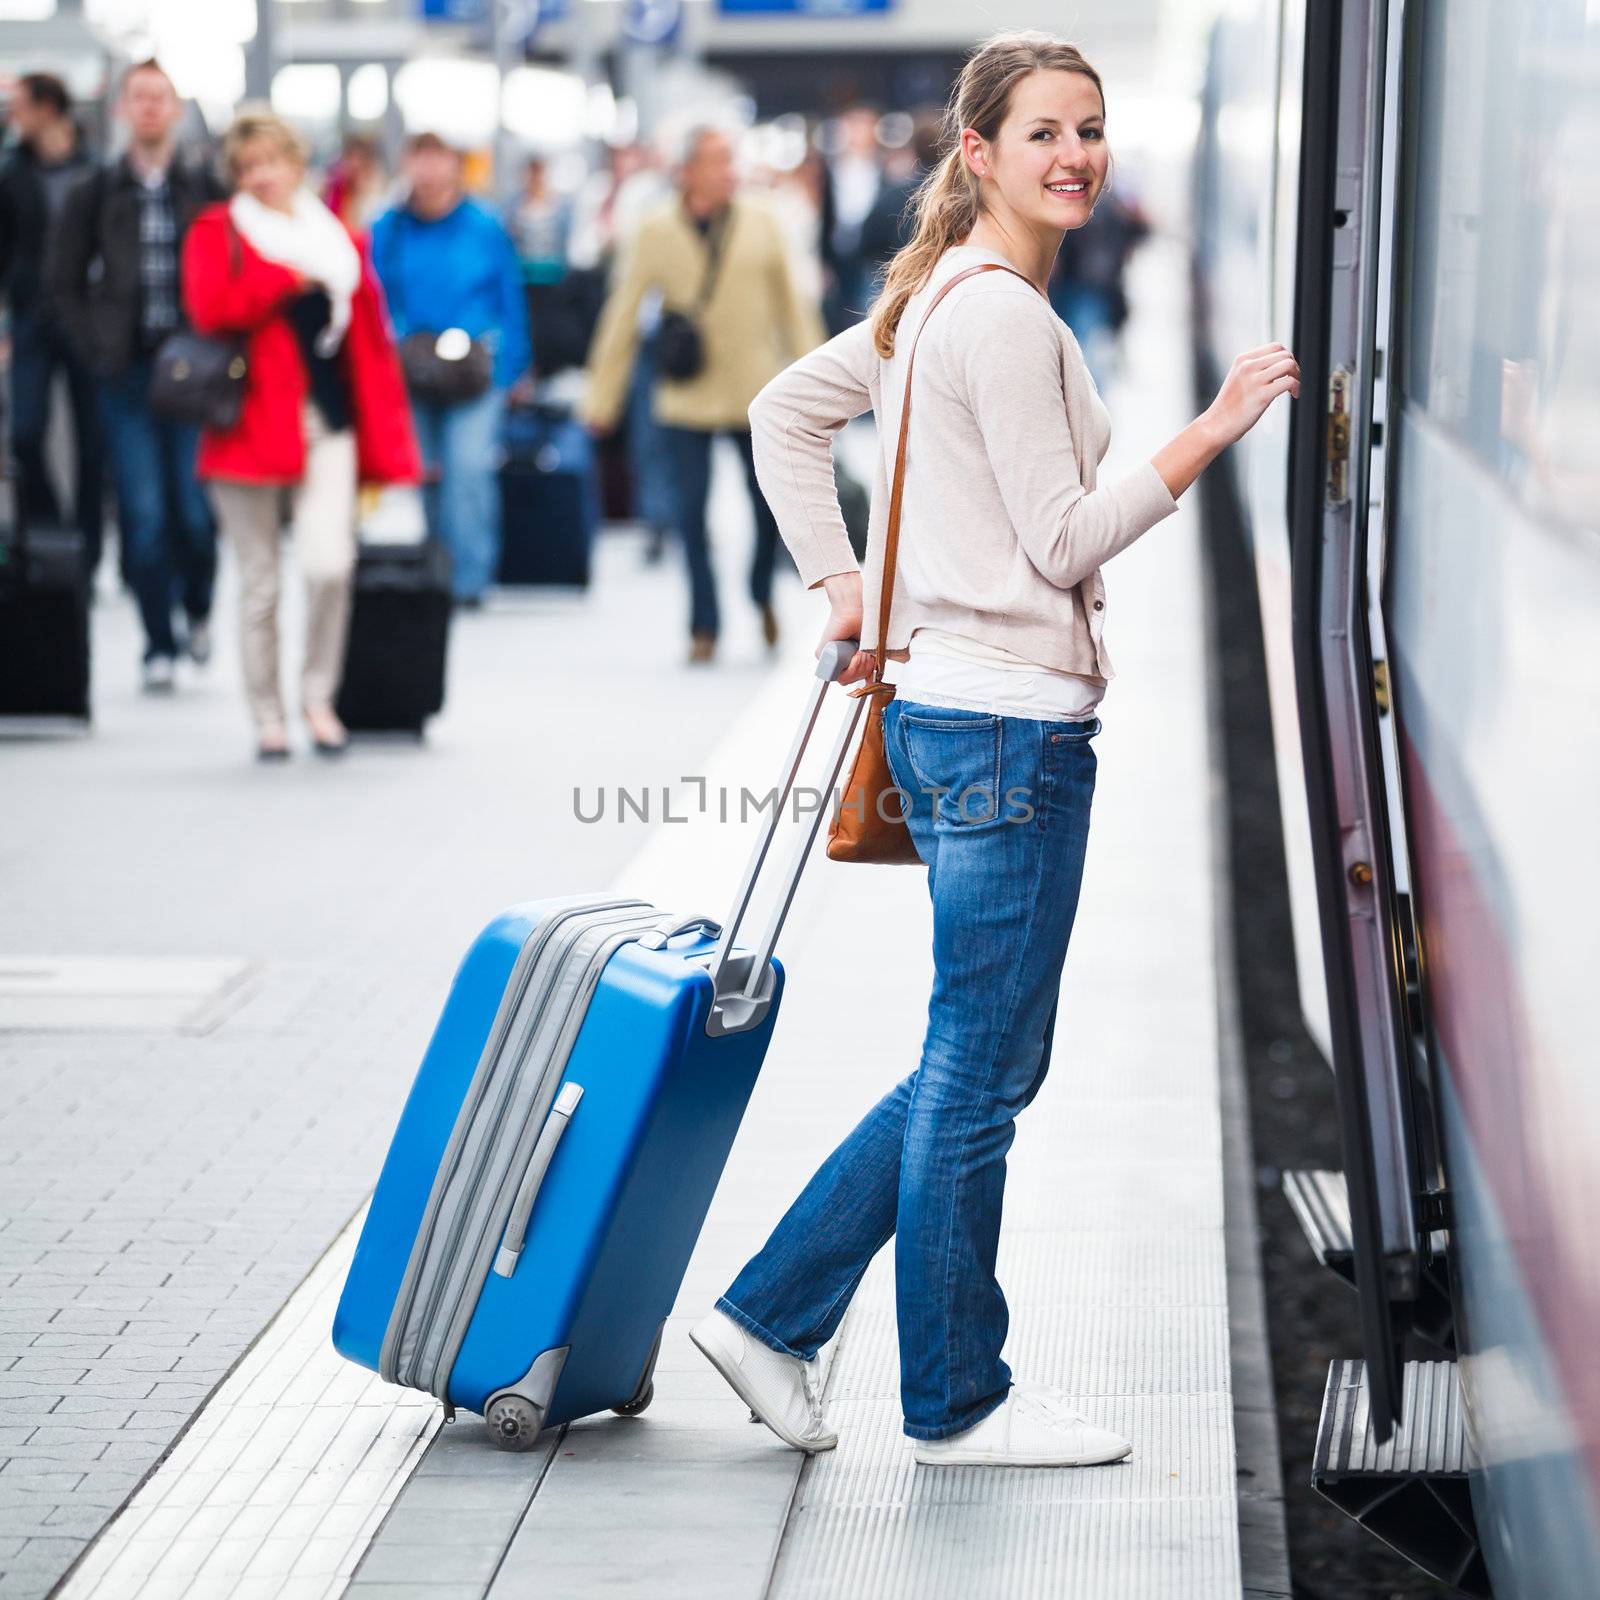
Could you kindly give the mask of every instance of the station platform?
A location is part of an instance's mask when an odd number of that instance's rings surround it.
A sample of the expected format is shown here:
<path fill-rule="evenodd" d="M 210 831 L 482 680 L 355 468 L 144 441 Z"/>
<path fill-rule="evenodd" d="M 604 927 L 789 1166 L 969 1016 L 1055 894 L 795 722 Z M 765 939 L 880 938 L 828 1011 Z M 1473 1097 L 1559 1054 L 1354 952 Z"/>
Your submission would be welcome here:
<path fill-rule="evenodd" d="M 617 1595 L 773 1600 L 1210 1600 L 1287 1595 L 1249 1233 L 1247 1161 L 1232 1090 L 1196 497 L 1107 568 L 1109 637 L 1119 674 L 1105 703 L 1089 859 L 1048 1084 L 1020 1122 L 1010 1165 L 1000 1272 L 1011 1306 L 1011 1366 L 1075 1393 L 1090 1416 L 1134 1440 L 1133 1458 L 1113 1467 L 1054 1472 L 914 1468 L 898 1413 L 891 1251 L 870 1271 L 827 1358 L 837 1451 L 807 1461 L 760 1428 L 685 1337 L 831 1146 L 918 1055 L 931 972 L 926 884 L 920 871 L 811 862 L 779 944 L 790 982 L 770 1054 L 669 1326 L 648 1411 L 553 1429 L 529 1455 L 496 1452 L 475 1417 L 444 1425 L 437 1406 L 341 1362 L 327 1334 L 368 1191 L 457 959 L 480 925 L 505 903 L 616 886 L 682 913 L 723 913 L 754 837 L 695 799 L 773 782 L 804 700 L 823 603 L 781 583 L 784 646 L 769 659 L 741 591 L 748 522 L 732 460 L 719 461 L 714 515 L 727 633 L 716 668 L 682 666 L 684 593 L 675 561 L 647 566 L 634 533 L 607 533 L 590 595 L 501 598 L 455 628 L 449 705 L 423 743 L 363 742 L 336 764 L 303 753 L 277 771 L 250 762 L 225 584 L 216 661 L 164 704 L 139 695 L 132 610 L 108 593 L 96 609 L 96 728 L 90 735 L 0 741 L 9 818 L 0 858 L 0 1077 L 8 1092 L 0 1149 L 0 1598 L 218 1596 L 424 1600 Z M 1145 458 L 1189 418 L 1182 248 L 1159 238 L 1138 256 L 1108 476 Z M 574 799 L 620 788 L 652 795 L 650 820 L 579 822 Z M 870 424 L 857 424 L 840 448 L 871 452 Z"/>

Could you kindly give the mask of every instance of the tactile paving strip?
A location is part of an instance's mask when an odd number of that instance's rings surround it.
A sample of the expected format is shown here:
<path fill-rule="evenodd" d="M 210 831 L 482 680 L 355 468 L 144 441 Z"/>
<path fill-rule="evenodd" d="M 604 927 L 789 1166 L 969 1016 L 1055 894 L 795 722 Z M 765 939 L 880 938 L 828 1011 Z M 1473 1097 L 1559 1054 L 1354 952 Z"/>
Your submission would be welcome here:
<path fill-rule="evenodd" d="M 360 1229 L 360 1216 L 352 1222 L 162 1463 L 100 1537 L 57 1593 L 58 1600 L 173 1600 L 204 1595 L 286 1600 L 328 1600 L 342 1593 L 368 1542 L 439 1424 L 441 1411 L 431 1397 L 383 1383 L 337 1356 L 328 1337 L 332 1316 Z"/>

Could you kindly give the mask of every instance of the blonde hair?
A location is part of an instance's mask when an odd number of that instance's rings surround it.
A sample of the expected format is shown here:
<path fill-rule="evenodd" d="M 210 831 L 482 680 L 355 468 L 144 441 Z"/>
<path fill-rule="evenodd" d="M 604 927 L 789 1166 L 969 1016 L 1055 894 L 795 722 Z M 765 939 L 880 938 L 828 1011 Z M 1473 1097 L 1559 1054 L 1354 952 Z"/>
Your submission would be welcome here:
<path fill-rule="evenodd" d="M 915 192 L 911 205 L 916 224 L 910 241 L 892 258 L 882 290 L 870 314 L 874 345 L 881 358 L 892 356 L 897 328 L 910 297 L 925 283 L 941 254 L 970 235 L 983 209 L 979 183 L 964 159 L 959 136 L 969 126 L 987 141 L 995 140 L 1009 110 L 1016 85 L 1034 72 L 1056 70 L 1081 73 L 1094 83 L 1105 106 L 1102 79 L 1074 45 L 1038 31 L 1000 33 L 985 41 L 963 67 L 946 108 L 940 137 L 946 153 Z"/>
<path fill-rule="evenodd" d="M 232 123 L 223 135 L 220 148 L 222 161 L 230 183 L 236 185 L 238 180 L 238 160 L 244 146 L 257 140 L 265 140 L 303 168 L 308 160 L 307 147 L 299 134 L 288 122 L 262 103 L 247 103 L 241 106 Z"/>

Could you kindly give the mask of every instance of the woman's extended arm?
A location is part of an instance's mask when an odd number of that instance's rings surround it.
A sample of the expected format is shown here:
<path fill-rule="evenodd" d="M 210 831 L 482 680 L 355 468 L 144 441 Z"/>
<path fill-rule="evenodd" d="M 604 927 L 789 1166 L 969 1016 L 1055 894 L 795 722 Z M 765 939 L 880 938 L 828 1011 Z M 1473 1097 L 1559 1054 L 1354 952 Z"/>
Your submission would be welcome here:
<path fill-rule="evenodd" d="M 1236 356 L 1212 406 L 1152 457 L 1152 463 L 1175 500 L 1221 452 L 1253 427 L 1273 399 L 1283 392 L 1297 398 L 1300 390 L 1298 363 L 1284 345 L 1274 342 Z"/>
<path fill-rule="evenodd" d="M 953 364 L 981 430 L 998 488 L 1025 553 L 1038 571 L 1057 587 L 1071 588 L 1177 508 L 1176 500 L 1216 456 L 1251 428 L 1278 393 L 1299 394 L 1299 366 L 1281 344 L 1266 345 L 1237 357 L 1213 404 L 1143 465 L 1107 485 L 1085 490 L 1064 409 L 1053 312 L 1027 290 L 1007 291 L 972 296 L 958 305 L 951 327 Z"/>
<path fill-rule="evenodd" d="M 1207 414 L 1203 414 L 1187 426 L 1152 457 L 1152 463 L 1174 500 L 1181 496 L 1230 442 L 1222 438 L 1216 425 Z"/>
<path fill-rule="evenodd" d="M 955 303 L 947 334 L 950 368 L 977 424 L 999 494 L 1026 557 L 1043 578 L 1060 589 L 1071 589 L 1177 508 L 1174 494 L 1153 462 L 1148 462 L 1108 484 L 1086 489 L 1063 401 L 1059 325 L 1049 305 L 1034 292 L 1020 285 L 963 297 Z"/>

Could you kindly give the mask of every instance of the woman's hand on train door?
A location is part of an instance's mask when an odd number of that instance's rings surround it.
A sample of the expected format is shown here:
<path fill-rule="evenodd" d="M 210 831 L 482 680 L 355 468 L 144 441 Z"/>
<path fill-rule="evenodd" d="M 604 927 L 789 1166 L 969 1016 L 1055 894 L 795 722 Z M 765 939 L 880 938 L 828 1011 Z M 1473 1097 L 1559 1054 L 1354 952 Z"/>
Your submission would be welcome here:
<path fill-rule="evenodd" d="M 822 583 L 830 604 L 829 616 L 815 654 L 818 658 L 826 645 L 837 640 L 860 639 L 863 610 L 862 578 L 859 571 L 829 575 Z M 871 675 L 875 664 L 873 652 L 857 650 L 839 682 L 848 684 L 864 680 Z"/>
<path fill-rule="evenodd" d="M 1282 343 L 1273 343 L 1242 353 L 1236 357 L 1205 417 L 1214 431 L 1220 448 L 1232 444 L 1252 429 L 1274 399 L 1285 393 L 1296 399 L 1300 391 L 1300 369 L 1297 361 Z"/>

